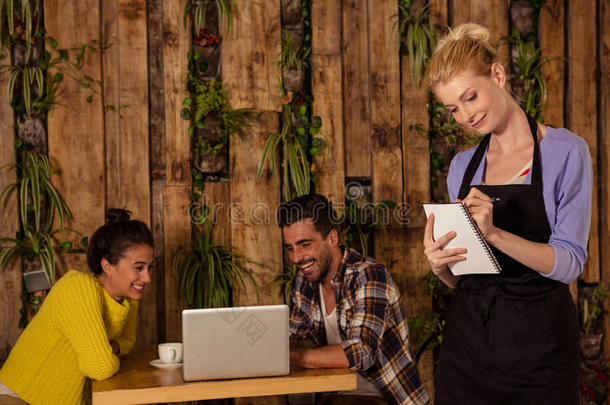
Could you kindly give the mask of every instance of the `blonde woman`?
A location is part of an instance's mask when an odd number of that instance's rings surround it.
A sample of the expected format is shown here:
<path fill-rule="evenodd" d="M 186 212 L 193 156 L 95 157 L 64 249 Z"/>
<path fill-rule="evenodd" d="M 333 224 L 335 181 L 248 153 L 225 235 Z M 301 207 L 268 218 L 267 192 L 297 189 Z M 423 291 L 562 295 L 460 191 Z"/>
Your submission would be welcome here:
<path fill-rule="evenodd" d="M 488 30 L 476 24 L 463 24 L 453 29 L 439 43 L 428 65 L 425 80 L 437 98 L 463 127 L 472 129 L 485 136 L 478 146 L 456 155 L 451 164 L 448 179 L 448 187 L 451 200 L 460 200 L 465 203 L 497 257 L 502 269 L 499 275 L 474 275 L 455 277 L 449 270 L 448 263 L 465 260 L 463 248 L 443 249 L 456 234 L 451 232 L 434 241 L 433 235 L 434 217 L 430 216 L 425 229 L 424 248 L 432 271 L 446 284 L 455 290 L 449 307 L 436 380 L 436 404 L 579 404 L 579 332 L 576 309 L 567 285 L 578 277 L 586 259 L 591 210 L 592 168 L 590 153 L 584 140 L 565 129 L 558 129 L 538 123 L 521 109 L 506 89 L 507 71 L 499 61 Z"/>

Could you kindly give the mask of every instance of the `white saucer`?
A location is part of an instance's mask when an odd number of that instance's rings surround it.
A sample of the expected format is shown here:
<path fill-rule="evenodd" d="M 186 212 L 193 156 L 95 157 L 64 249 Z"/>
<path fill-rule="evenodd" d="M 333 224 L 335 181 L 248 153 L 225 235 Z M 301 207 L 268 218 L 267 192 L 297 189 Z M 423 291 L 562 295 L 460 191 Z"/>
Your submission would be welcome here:
<path fill-rule="evenodd" d="M 155 367 L 161 369 L 170 370 L 177 369 L 181 367 L 182 367 L 182 363 L 164 363 L 159 359 L 158 359 L 151 361 L 150 364 Z"/>

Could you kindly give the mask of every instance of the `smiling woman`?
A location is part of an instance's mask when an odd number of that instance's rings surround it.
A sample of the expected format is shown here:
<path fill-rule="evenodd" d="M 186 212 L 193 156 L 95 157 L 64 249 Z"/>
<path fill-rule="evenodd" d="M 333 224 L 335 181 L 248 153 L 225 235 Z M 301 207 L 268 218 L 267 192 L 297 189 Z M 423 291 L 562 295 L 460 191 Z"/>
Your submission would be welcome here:
<path fill-rule="evenodd" d="M 592 167 L 590 152 L 585 141 L 566 129 L 558 129 L 540 124 L 522 110 L 506 88 L 506 72 L 489 40 L 490 32 L 477 24 L 464 24 L 454 28 L 439 43 L 426 71 L 427 84 L 460 125 L 485 136 L 477 147 L 457 154 L 451 164 L 447 181 L 450 198 L 464 203 L 503 269 L 499 275 L 453 275 L 447 265 L 458 260 L 468 264 L 464 248 L 444 248 L 457 234 L 450 232 L 433 240 L 434 216 L 430 216 L 424 232 L 424 251 L 434 274 L 455 290 L 448 311 L 436 379 L 436 404 L 477 403 L 511 404 L 520 403 L 545 403 L 578 404 L 579 357 L 577 315 L 568 286 L 581 272 L 587 257 L 587 244 L 591 217 Z"/>
<path fill-rule="evenodd" d="M 128 353 L 134 345 L 138 304 L 146 285 L 150 282 L 153 257 L 153 237 L 147 225 L 140 221 L 130 219 L 130 213 L 124 210 L 110 209 L 107 214 L 107 223 L 96 230 L 91 239 L 87 257 L 89 266 L 93 274 L 71 270 L 62 277 L 51 290 L 41 309 L 21 335 L 0 372 L 0 404 L 10 403 L 51 404 L 80 404 L 83 400 L 83 391 L 86 378 L 97 380 L 108 378 L 119 370 L 119 356 Z"/>

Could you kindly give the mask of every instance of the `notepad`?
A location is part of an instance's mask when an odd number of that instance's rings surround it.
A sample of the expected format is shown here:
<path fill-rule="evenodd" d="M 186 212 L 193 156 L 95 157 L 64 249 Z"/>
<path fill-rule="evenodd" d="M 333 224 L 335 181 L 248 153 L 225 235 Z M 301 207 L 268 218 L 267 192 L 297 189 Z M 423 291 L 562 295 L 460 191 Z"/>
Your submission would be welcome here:
<path fill-rule="evenodd" d="M 423 204 L 427 218 L 433 212 L 435 216 L 433 233 L 435 241 L 450 231 L 455 231 L 457 235 L 444 248 L 467 248 L 467 253 L 463 254 L 467 260 L 450 263 L 449 268 L 454 275 L 475 274 L 500 274 L 501 268 L 493 252 L 481 232 L 475 221 L 471 216 L 466 207 L 462 202 L 440 204 L 430 203 Z"/>

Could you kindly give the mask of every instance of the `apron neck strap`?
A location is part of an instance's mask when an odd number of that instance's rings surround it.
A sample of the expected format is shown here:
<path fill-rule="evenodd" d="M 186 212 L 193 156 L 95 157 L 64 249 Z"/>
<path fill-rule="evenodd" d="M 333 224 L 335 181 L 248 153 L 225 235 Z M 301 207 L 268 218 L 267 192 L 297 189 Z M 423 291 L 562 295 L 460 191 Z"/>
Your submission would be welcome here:
<path fill-rule="evenodd" d="M 465 198 L 469 191 L 472 180 L 485 154 L 489 144 L 492 133 L 488 133 L 479 144 L 468 166 L 464 175 L 458 196 L 461 199 Z M 542 170 L 540 160 L 540 153 L 537 135 L 537 121 L 528 114 L 526 114 L 532 137 L 534 141 L 534 149 L 532 167 L 531 185 L 541 190 L 542 190 Z"/>

